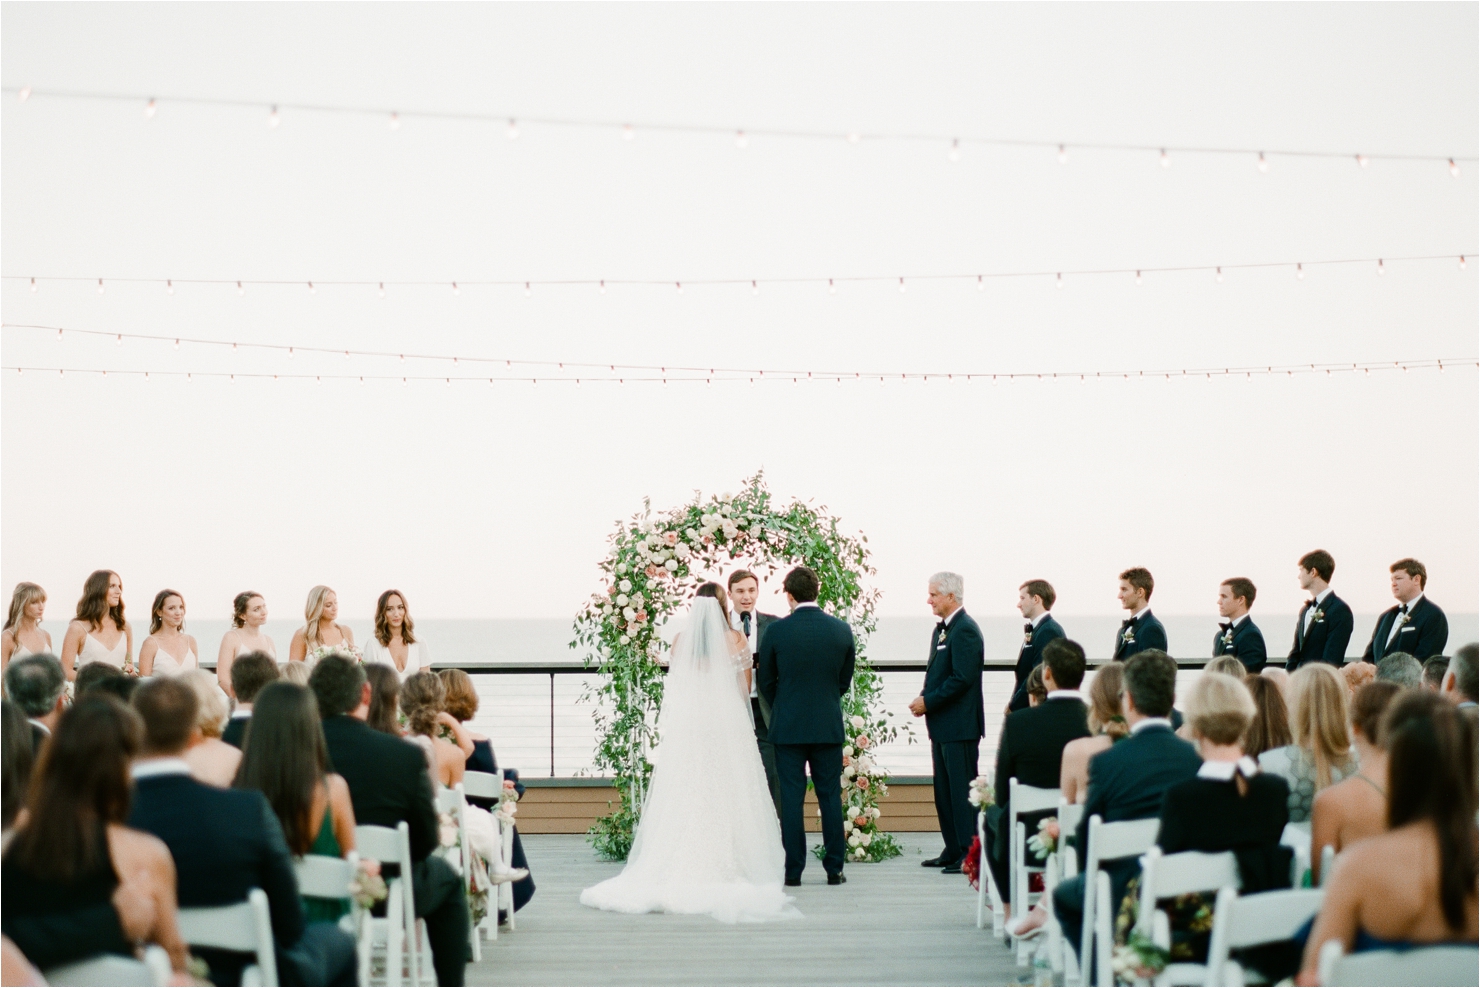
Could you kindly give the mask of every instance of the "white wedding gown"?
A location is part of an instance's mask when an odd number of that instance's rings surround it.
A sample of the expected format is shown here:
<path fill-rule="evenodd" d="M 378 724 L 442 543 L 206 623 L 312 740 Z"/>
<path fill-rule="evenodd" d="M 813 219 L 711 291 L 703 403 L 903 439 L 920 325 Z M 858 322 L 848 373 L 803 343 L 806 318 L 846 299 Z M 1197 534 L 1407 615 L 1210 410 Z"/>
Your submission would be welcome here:
<path fill-rule="evenodd" d="M 622 873 L 581 892 L 582 905 L 613 912 L 707 914 L 726 923 L 753 922 L 801 916 L 783 890 L 784 856 L 779 827 L 755 739 L 744 680 L 749 654 L 732 652 L 726 622 L 715 598 L 697 597 L 686 627 L 674 642 L 658 723 L 660 739 L 650 786 L 628 859 Z"/>

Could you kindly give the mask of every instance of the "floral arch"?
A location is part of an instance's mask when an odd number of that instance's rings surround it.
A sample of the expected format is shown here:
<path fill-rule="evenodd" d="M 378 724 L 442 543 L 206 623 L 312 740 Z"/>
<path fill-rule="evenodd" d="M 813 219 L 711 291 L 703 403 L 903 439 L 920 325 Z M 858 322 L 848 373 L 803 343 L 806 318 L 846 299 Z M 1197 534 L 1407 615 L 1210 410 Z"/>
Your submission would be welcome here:
<path fill-rule="evenodd" d="M 879 830 L 879 801 L 887 792 L 884 769 L 871 757 L 877 745 L 897 738 L 899 731 L 881 705 L 882 681 L 866 659 L 866 641 L 876 625 L 874 611 L 880 594 L 864 583 L 873 574 L 865 537 L 842 534 L 838 519 L 826 509 L 797 501 L 779 505 L 758 473 L 745 481 L 740 493 L 706 497 L 698 493 L 684 506 L 656 512 L 645 498 L 643 511 L 617 527 L 606 559 L 599 565 L 607 585 L 576 615 L 572 647 L 586 650 L 586 663 L 598 662 L 602 679 L 586 696 L 597 700 L 595 768 L 612 774 L 622 803 L 593 826 L 589 838 L 599 854 L 613 860 L 627 857 L 653 765 L 646 758 L 657 739 L 656 714 L 663 696 L 662 640 L 656 629 L 685 606 L 700 583 L 739 561 L 772 575 L 782 566 L 805 564 L 817 572 L 821 583 L 819 606 L 850 623 L 856 639 L 857 661 L 852 687 L 842 702 L 851 742 L 845 749 L 844 801 L 849 861 L 880 861 L 901 853 L 892 836 Z"/>

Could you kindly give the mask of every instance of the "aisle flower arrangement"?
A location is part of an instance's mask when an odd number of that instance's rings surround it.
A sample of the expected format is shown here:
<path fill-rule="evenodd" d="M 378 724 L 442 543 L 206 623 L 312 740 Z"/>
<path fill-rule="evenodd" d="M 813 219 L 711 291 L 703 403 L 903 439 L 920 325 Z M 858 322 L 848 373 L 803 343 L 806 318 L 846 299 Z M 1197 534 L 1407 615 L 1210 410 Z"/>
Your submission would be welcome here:
<path fill-rule="evenodd" d="M 876 625 L 877 592 L 864 584 L 873 573 L 865 536 L 847 536 L 827 509 L 798 501 L 778 505 L 758 472 L 735 494 L 694 497 L 687 505 L 656 511 L 649 502 L 611 536 L 608 556 L 599 564 L 604 584 L 576 617 L 571 647 L 582 650 L 586 662 L 599 668 L 603 678 L 582 699 L 594 699 L 598 741 L 593 766 L 613 776 L 622 800 L 590 830 L 590 841 L 601 856 L 618 861 L 626 857 L 653 767 L 646 757 L 656 743 L 656 714 L 664 695 L 661 659 L 666 646 L 656 629 L 687 606 L 697 586 L 711 576 L 722 581 L 725 568 L 742 563 L 769 576 L 792 564 L 808 564 L 821 578 L 820 607 L 851 624 L 856 642 L 856 673 L 842 706 L 850 737 L 843 776 L 843 805 L 849 812 L 849 860 L 878 861 L 901 853 L 891 836 L 878 830 L 880 799 L 887 793 L 886 774 L 871 752 L 909 730 L 881 708 L 882 681 L 866 659 L 866 641 Z"/>

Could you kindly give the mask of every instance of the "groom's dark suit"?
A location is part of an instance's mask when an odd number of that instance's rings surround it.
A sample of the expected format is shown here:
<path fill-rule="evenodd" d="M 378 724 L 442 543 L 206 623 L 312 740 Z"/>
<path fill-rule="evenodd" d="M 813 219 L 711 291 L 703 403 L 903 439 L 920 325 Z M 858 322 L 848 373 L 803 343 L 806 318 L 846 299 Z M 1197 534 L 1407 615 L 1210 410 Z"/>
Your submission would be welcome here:
<path fill-rule="evenodd" d="M 840 697 L 850 688 L 855 664 L 855 645 L 850 625 L 825 613 L 813 603 L 799 604 L 790 616 L 770 624 L 760 645 L 757 689 L 771 708 L 768 736 L 775 749 L 781 796 L 781 825 L 786 857 L 785 874 L 788 880 L 798 880 L 805 866 L 804 800 L 806 791 L 806 772 L 809 767 L 820 809 L 825 848 L 824 868 L 829 876 L 842 873 L 845 851 L 841 798 L 842 748 L 845 737 Z"/>

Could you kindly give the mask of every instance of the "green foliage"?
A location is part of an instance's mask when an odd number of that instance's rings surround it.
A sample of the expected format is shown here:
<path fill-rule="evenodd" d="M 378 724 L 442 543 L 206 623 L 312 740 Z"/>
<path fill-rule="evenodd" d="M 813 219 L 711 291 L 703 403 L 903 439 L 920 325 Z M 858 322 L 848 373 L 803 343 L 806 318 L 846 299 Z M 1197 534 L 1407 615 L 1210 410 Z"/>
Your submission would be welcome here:
<path fill-rule="evenodd" d="M 622 808 L 597 822 L 589 834 L 594 847 L 605 857 L 626 858 L 636 821 L 653 769 L 646 756 L 657 742 L 656 715 L 662 701 L 663 671 L 658 661 L 665 646 L 654 630 L 690 600 L 702 577 L 740 559 L 772 576 L 782 565 L 806 564 L 818 573 L 821 585 L 818 605 L 853 626 L 857 657 L 852 689 L 843 699 L 843 712 L 854 742 L 843 801 L 872 810 L 886 791 L 883 772 L 866 753 L 881 743 L 894 740 L 901 731 L 879 707 L 883 683 L 868 663 L 865 643 L 876 627 L 874 612 L 880 594 L 864 583 L 873 574 L 865 537 L 846 536 L 826 508 L 795 501 L 779 506 L 757 472 L 737 495 L 695 496 L 687 505 L 654 513 L 650 502 L 610 537 L 611 550 L 600 566 L 606 586 L 576 616 L 572 648 L 582 650 L 586 665 L 598 664 L 603 679 L 582 698 L 597 701 L 594 715 L 598 738 L 593 764 L 598 771 L 611 775 L 623 799 Z M 893 847 L 892 840 L 872 840 L 866 856 L 849 860 L 882 860 L 900 852 L 878 854 L 873 848 Z M 878 822 L 870 812 L 860 832 L 876 833 Z"/>

